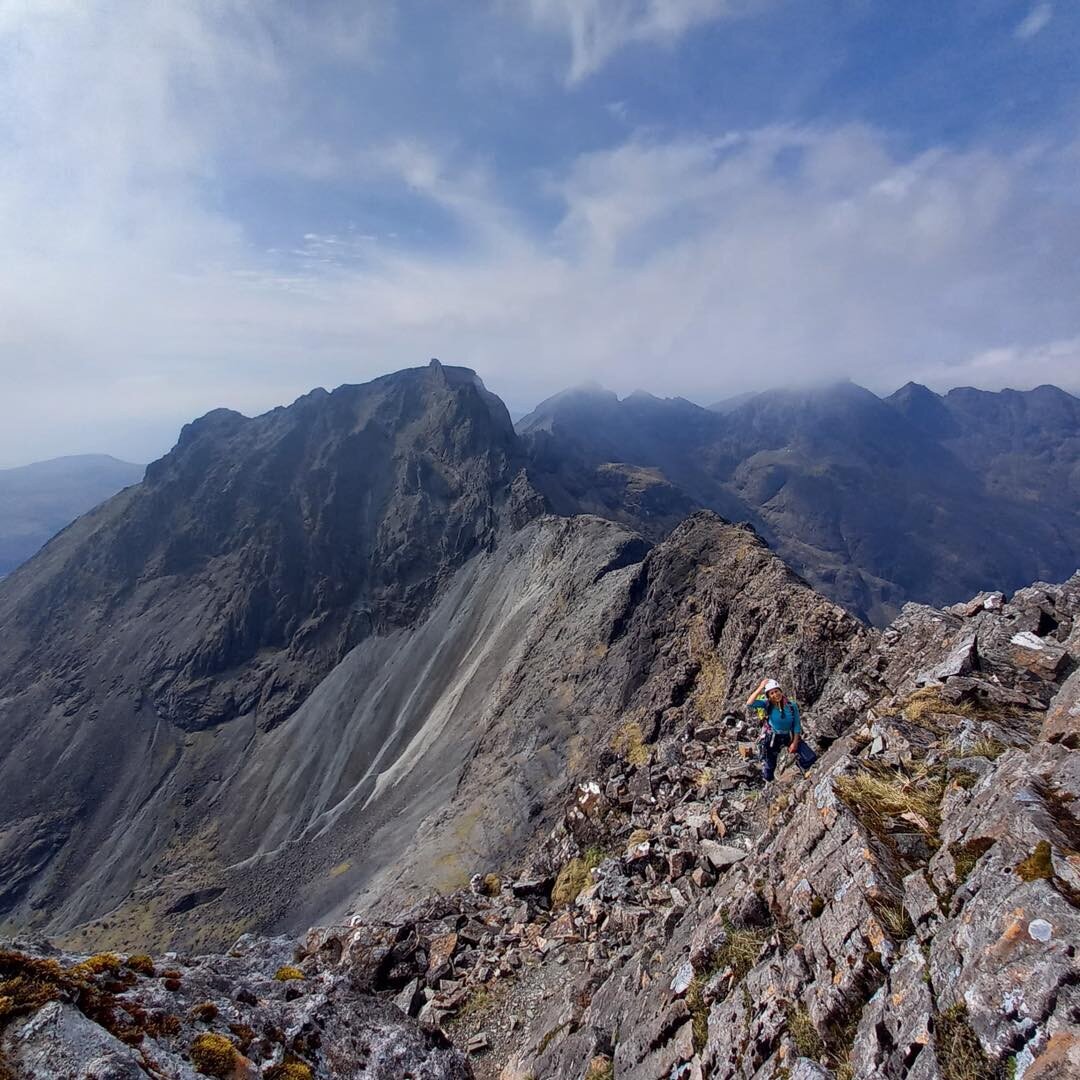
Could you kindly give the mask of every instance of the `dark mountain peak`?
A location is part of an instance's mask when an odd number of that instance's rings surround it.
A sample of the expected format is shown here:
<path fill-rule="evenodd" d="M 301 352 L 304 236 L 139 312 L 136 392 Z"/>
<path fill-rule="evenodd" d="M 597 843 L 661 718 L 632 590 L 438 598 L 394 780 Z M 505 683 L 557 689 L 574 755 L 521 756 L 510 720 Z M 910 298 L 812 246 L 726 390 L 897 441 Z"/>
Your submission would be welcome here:
<path fill-rule="evenodd" d="M 945 438 L 955 433 L 957 427 L 956 422 L 943 398 L 925 386 L 914 382 L 909 382 L 885 399 L 886 403 L 902 415 L 923 435 L 938 439 Z"/>
<path fill-rule="evenodd" d="M 581 418 L 599 413 L 612 414 L 620 404 L 618 396 L 595 381 L 590 380 L 559 392 L 541 402 L 534 410 L 519 421 L 516 426 L 518 433 L 523 434 L 545 430 L 550 431 L 557 422 L 570 417 Z"/>
<path fill-rule="evenodd" d="M 884 400 L 898 403 L 905 402 L 920 401 L 941 400 L 941 395 L 937 394 L 924 385 L 913 381 L 909 381 Z"/>
<path fill-rule="evenodd" d="M 217 409 L 185 426 L 174 450 L 146 469 L 145 481 L 120 503 L 106 505 L 91 522 L 79 522 L 16 575 L 20 588 L 9 597 L 0 588 L 0 624 L 18 619 L 31 654 L 52 638 L 49 657 L 88 650 L 93 621 L 109 607 L 125 614 L 126 626 L 153 642 L 153 654 L 130 667 L 145 666 L 155 713 L 184 727 L 202 727 L 250 712 L 269 725 L 284 717 L 342 653 L 373 630 L 406 625 L 423 611 L 451 570 L 493 544 L 522 461 L 508 413 L 469 369 L 429 366 L 310 395 L 251 419 L 229 409 Z M 150 628 L 127 606 L 148 593 L 175 596 L 172 616 Z"/>

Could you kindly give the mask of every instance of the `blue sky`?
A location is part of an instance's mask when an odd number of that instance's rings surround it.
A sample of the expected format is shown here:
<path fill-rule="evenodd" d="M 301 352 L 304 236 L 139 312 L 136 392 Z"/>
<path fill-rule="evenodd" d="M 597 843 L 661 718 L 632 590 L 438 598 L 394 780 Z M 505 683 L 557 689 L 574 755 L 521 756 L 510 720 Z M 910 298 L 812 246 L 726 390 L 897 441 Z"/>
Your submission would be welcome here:
<path fill-rule="evenodd" d="M 476 368 L 516 413 L 582 379 L 707 401 L 795 380 L 850 377 L 884 393 L 912 378 L 933 385 L 1030 386 L 1049 381 L 1080 390 L 1080 3 L 1070 2 L 827 0 L 309 0 L 0 0 L 0 311 L 0 377 L 5 405 L 0 465 L 98 449 L 142 461 L 166 451 L 183 421 L 221 404 L 256 413 L 318 386 L 358 381 L 435 356 Z"/>

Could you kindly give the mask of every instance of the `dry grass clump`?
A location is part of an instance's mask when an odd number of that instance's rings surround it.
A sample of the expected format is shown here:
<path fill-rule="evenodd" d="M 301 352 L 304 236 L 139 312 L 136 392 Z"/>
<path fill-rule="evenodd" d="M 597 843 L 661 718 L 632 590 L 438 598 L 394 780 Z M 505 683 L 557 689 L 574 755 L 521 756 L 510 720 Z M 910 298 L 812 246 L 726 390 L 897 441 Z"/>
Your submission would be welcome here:
<path fill-rule="evenodd" d="M 483 894 L 490 897 L 494 897 L 500 895 L 502 890 L 502 882 L 500 876 L 494 873 L 490 873 L 485 875 L 482 881 L 482 888 Z"/>
<path fill-rule="evenodd" d="M 305 974 L 300 968 L 290 965 L 285 965 L 278 969 L 274 976 L 274 980 L 281 981 L 301 980 L 305 979 Z"/>
<path fill-rule="evenodd" d="M 970 702 L 954 703 L 944 698 L 940 687 L 928 686 L 914 691 L 900 706 L 904 717 L 912 723 L 936 732 L 940 727 L 932 721 L 935 714 L 958 715 L 972 717 L 976 713 L 973 706 Z"/>
<path fill-rule="evenodd" d="M 707 648 L 701 660 L 701 666 L 696 678 L 692 702 L 696 712 L 704 718 L 711 718 L 722 714 L 726 708 L 728 697 L 728 675 L 724 664 L 712 648 Z"/>
<path fill-rule="evenodd" d="M 642 729 L 638 721 L 628 720 L 619 726 L 614 735 L 611 744 L 612 748 L 627 764 L 638 767 L 646 765 L 649 760 L 649 750 L 645 743 Z"/>
<path fill-rule="evenodd" d="M 557 877 L 552 893 L 552 902 L 555 907 L 565 906 L 573 903 L 577 897 L 591 882 L 591 871 L 601 864 L 605 855 L 600 849 L 591 848 L 582 856 L 572 859 L 562 867 Z"/>
<path fill-rule="evenodd" d="M 455 1024 L 469 1021 L 482 1014 L 497 1001 L 496 993 L 488 987 L 482 985 L 474 989 L 459 1010 L 454 1018 Z"/>
<path fill-rule="evenodd" d="M 872 830 L 880 834 L 885 833 L 886 819 L 892 817 L 901 818 L 917 827 L 935 842 L 940 824 L 940 804 L 946 786 L 943 777 L 924 768 L 916 767 L 909 776 L 878 763 L 864 764 L 857 772 L 837 779 L 834 783 L 835 794 Z"/>
<path fill-rule="evenodd" d="M 598 1055 L 592 1059 L 585 1074 L 584 1080 L 614 1080 L 614 1065 L 613 1060 L 605 1055 Z"/>
<path fill-rule="evenodd" d="M 895 940 L 907 940 L 914 932 L 914 926 L 908 914 L 901 901 L 883 898 L 868 898 L 869 905 L 884 928 Z"/>
<path fill-rule="evenodd" d="M 968 1021 L 965 1007 L 960 1003 L 936 1015 L 934 1035 L 936 1050 L 943 1080 L 996 1080 L 999 1070 L 986 1056 Z"/>
<path fill-rule="evenodd" d="M 239 1063 L 240 1054 L 230 1039 L 223 1035 L 215 1033 L 202 1033 L 195 1038 L 190 1048 L 191 1060 L 197 1071 L 206 1075 L 224 1080 L 231 1076 Z"/>
<path fill-rule="evenodd" d="M 967 757 L 981 757 L 994 761 L 1009 749 L 1006 745 L 991 737 L 981 737 L 972 742 L 970 749 L 962 756 Z"/>
<path fill-rule="evenodd" d="M 825 1053 L 826 1048 L 825 1043 L 814 1024 L 809 1013 L 805 1008 L 801 1007 L 789 1009 L 787 1016 L 787 1024 L 790 1035 L 800 1056 L 819 1061 Z"/>

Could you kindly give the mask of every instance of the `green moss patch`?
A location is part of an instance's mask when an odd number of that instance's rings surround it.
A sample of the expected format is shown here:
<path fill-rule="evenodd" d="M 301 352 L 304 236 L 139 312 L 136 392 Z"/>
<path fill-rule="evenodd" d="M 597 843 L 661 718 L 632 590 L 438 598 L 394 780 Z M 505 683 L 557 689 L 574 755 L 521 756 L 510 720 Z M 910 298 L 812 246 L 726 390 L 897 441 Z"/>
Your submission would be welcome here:
<path fill-rule="evenodd" d="M 1030 881 L 1042 879 L 1052 879 L 1054 875 L 1052 859 L 1051 844 L 1044 840 L 1038 843 L 1030 855 L 1015 867 L 1015 871 L 1020 878 L 1025 881 Z"/>
<path fill-rule="evenodd" d="M 202 1033 L 191 1043 L 190 1054 L 192 1063 L 198 1072 L 222 1080 L 227 1080 L 233 1073 L 240 1061 L 240 1055 L 236 1047 L 228 1037 L 215 1033 Z"/>
<path fill-rule="evenodd" d="M 604 852 L 597 848 L 591 848 L 582 856 L 572 859 L 562 867 L 557 877 L 552 893 L 553 907 L 566 906 L 573 903 L 577 897 L 591 882 L 591 871 L 601 864 L 604 858 Z"/>

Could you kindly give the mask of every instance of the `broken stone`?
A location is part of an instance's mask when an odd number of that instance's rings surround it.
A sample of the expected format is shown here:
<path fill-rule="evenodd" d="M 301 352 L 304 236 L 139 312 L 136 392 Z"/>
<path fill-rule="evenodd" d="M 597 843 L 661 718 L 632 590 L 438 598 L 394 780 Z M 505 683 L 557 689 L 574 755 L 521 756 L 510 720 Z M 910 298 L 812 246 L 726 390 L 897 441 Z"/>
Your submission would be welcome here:
<path fill-rule="evenodd" d="M 695 974 L 693 965 L 689 960 L 685 960 L 677 969 L 670 983 L 670 989 L 675 995 L 680 996 L 686 993 L 692 982 Z"/>
<path fill-rule="evenodd" d="M 702 855 L 715 870 L 723 870 L 746 858 L 747 852 L 742 849 L 720 844 L 710 840 L 702 840 L 700 844 L 700 850 Z"/>

